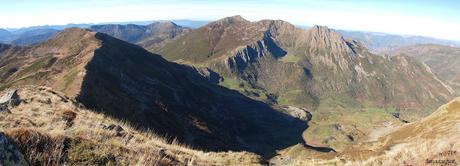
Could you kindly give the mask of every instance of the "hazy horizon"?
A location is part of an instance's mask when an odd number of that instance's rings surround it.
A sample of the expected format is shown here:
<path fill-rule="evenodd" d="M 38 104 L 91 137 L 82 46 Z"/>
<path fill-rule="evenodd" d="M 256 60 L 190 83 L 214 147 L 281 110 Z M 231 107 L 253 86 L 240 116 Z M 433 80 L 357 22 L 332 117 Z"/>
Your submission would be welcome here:
<path fill-rule="evenodd" d="M 0 18 L 1 22 L 0 28 L 17 28 L 35 26 L 54 25 L 103 23 L 118 22 L 136 22 L 162 20 L 178 20 L 211 21 L 230 16 L 239 15 L 250 21 L 256 21 L 264 19 L 280 19 L 301 26 L 324 25 L 335 29 L 374 32 L 381 32 L 391 34 L 421 36 L 460 41 L 460 22 L 458 18 L 460 12 L 456 10 L 460 3 L 455 1 L 446 1 L 440 2 L 431 0 L 423 1 L 399 1 L 395 0 L 385 1 L 374 1 L 370 2 L 357 0 L 340 1 L 336 0 L 318 1 L 308 1 L 292 0 L 282 1 L 278 0 L 266 1 L 255 0 L 249 1 L 238 0 L 229 2 L 225 1 L 193 0 L 189 1 L 181 0 L 166 1 L 162 0 L 155 1 L 137 0 L 117 0 L 113 1 L 103 0 L 62 1 L 54 0 L 23 0 L 25 1 L 5 2 L 0 7 L 1 13 Z"/>

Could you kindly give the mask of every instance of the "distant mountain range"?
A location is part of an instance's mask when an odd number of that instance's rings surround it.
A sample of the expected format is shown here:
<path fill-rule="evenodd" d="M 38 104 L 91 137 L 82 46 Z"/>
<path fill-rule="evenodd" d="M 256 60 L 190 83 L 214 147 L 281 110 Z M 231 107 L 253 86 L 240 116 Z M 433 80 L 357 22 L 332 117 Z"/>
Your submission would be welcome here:
<path fill-rule="evenodd" d="M 404 45 L 434 39 L 404 38 L 394 36 L 376 37 L 348 38 L 337 31 L 324 26 L 301 28 L 281 20 L 249 21 L 240 16 L 232 16 L 210 22 L 196 28 L 188 28 L 169 21 L 133 24 L 74 25 L 85 28 L 35 28 L 0 32 L 11 44 L 0 44 L 0 92 L 15 88 L 21 97 L 18 105 L 2 98 L 0 114 L 0 131 L 0 145 L 14 143 L 23 155 L 14 152 L 18 158 L 28 159 L 33 164 L 41 166 L 42 162 L 75 165 L 140 165 L 158 165 L 157 160 L 168 161 L 172 165 L 230 165 L 233 157 L 242 163 L 265 164 L 269 161 L 281 165 L 303 165 L 321 163 L 360 165 L 386 163 L 397 166 L 404 157 L 424 157 L 422 162 L 442 150 L 458 148 L 459 98 L 433 112 L 439 106 L 453 99 L 458 93 L 459 70 L 458 59 L 459 48 L 440 45 Z M 47 162 L 49 153 L 60 156 Z M 169 140 L 162 143 L 154 137 L 165 137 Z M 386 40 L 402 43 L 395 47 Z M 209 159 L 210 163 L 202 156 L 221 157 Z M 369 50 L 366 46 L 373 44 L 376 49 Z M 415 152 L 408 154 L 406 148 Z M 425 152 L 432 148 L 436 152 Z M 4 112 L 5 104 L 9 110 Z"/>
<path fill-rule="evenodd" d="M 94 31 L 104 33 L 119 39 L 139 45 L 152 52 L 160 55 L 167 59 L 175 62 L 193 66 L 199 69 L 200 73 L 205 73 L 211 82 L 235 90 L 255 100 L 277 105 L 288 105 L 315 111 L 321 114 L 325 112 L 320 110 L 335 110 L 338 106 L 344 109 L 375 108 L 382 108 L 386 111 L 397 112 L 407 120 L 421 117 L 452 97 L 453 91 L 449 86 L 444 84 L 422 64 L 413 58 L 405 56 L 384 57 L 375 55 L 369 52 L 367 48 L 359 42 L 345 38 L 338 32 L 323 26 L 315 26 L 307 30 L 280 20 L 264 20 L 256 22 L 251 22 L 239 16 L 234 16 L 211 22 L 197 29 L 192 29 L 180 26 L 172 22 L 163 21 L 145 25 L 128 24 L 124 25 L 115 24 L 93 25 L 87 28 Z M 3 67 L 2 77 L 10 78 L 3 83 L 12 83 L 16 79 L 20 79 L 24 75 L 17 75 L 18 66 L 11 68 L 13 64 Z M 352 133 L 358 130 L 368 132 L 372 127 L 348 131 L 338 132 L 335 139 L 339 142 L 348 139 L 345 133 Z M 319 145 L 335 144 L 325 138 L 304 136 L 310 142 L 314 142 Z M 65 39 L 64 35 L 72 35 L 73 32 L 65 32 L 45 43 Z M 329 127 L 331 122 L 321 121 L 311 129 Z M 68 45 L 69 50 L 80 50 L 85 48 L 75 47 Z M 17 55 L 16 46 L 4 52 L 13 52 Z M 352 122 L 344 125 L 356 126 L 361 124 Z M 422 113 L 413 114 L 414 110 L 422 110 Z M 57 89 L 65 92 L 67 87 L 61 87 Z M 385 112 L 386 118 L 391 118 L 391 114 Z M 357 134 L 354 139 L 358 139 L 364 135 Z M 45 63 L 38 60 L 37 65 Z M 410 78 L 419 78 L 415 82 Z M 103 108 L 109 111 L 113 108 Z"/>
<path fill-rule="evenodd" d="M 112 36 L 125 41 L 137 44 L 146 48 L 156 45 L 168 40 L 182 35 L 189 32 L 191 29 L 180 26 L 172 22 L 168 21 L 162 22 L 156 22 L 151 24 L 145 25 L 140 25 L 130 24 L 124 25 L 114 24 L 94 25 L 88 28 L 90 29 L 99 32 L 105 33 Z"/>
<path fill-rule="evenodd" d="M 423 44 L 434 44 L 450 46 L 460 47 L 460 41 L 455 41 L 438 39 L 429 37 L 418 36 L 406 35 L 398 35 L 376 32 L 352 31 L 337 30 L 337 32 L 344 36 L 346 38 L 348 38 L 362 42 L 365 46 L 373 52 L 380 54 L 400 48 L 412 45 Z"/>
<path fill-rule="evenodd" d="M 18 28 L 0 29 L 0 42 L 2 43 L 18 45 L 28 45 L 35 44 L 48 38 L 57 33 L 56 30 L 61 30 L 72 27 L 85 28 L 90 28 L 91 26 L 106 25 L 125 25 L 131 24 L 140 26 L 144 26 L 158 22 L 162 23 L 165 22 L 172 22 L 177 25 L 186 28 L 196 29 L 207 24 L 212 21 L 200 21 L 181 19 L 183 20 L 170 20 L 148 21 L 111 22 L 92 24 L 78 24 L 56 25 L 32 26 L 33 27 Z M 422 36 L 400 35 L 390 34 L 378 32 L 354 31 L 341 30 L 335 30 L 346 38 L 357 40 L 363 43 L 371 52 L 381 54 L 401 47 L 419 44 L 435 44 L 451 46 L 460 47 L 460 41 L 445 40 Z M 300 26 L 298 27 L 309 28 L 309 26 Z"/>
<path fill-rule="evenodd" d="M 0 29 L 0 43 L 10 44 L 23 46 L 26 45 L 33 45 L 48 39 L 57 33 L 57 32 L 66 28 L 76 27 L 79 28 L 90 28 L 92 27 L 96 28 L 100 25 L 109 25 L 132 26 L 132 28 L 138 28 L 142 26 L 146 26 L 150 24 L 161 23 L 169 23 L 172 21 L 133 21 L 129 22 L 111 22 L 96 24 L 77 24 L 55 25 L 33 26 L 32 27 L 18 28 Z M 209 22 L 207 21 L 203 21 L 181 20 L 173 20 L 174 24 L 176 25 L 193 28 L 197 28 Z M 155 39 L 154 38 L 145 41 L 145 45 L 152 41 L 156 42 L 159 40 L 164 40 L 165 37 L 159 37 Z M 124 29 L 129 29 L 128 27 Z"/>
<path fill-rule="evenodd" d="M 3 29 L 0 29 L 0 43 L 5 43 L 9 44 L 22 46 L 27 45 L 32 45 L 46 40 L 57 33 L 59 30 L 48 28 L 36 28 L 38 29 L 30 28 L 25 28 L 27 29 L 23 29 L 16 31 L 11 32 Z"/>

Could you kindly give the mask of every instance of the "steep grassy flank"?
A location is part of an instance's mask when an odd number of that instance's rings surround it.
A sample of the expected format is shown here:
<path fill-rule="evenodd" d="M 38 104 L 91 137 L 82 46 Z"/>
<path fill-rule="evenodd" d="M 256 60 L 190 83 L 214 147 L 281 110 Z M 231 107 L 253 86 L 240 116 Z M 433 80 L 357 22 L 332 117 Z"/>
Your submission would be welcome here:
<path fill-rule="evenodd" d="M 0 80 L 0 88 L 3 89 L 13 85 L 43 85 L 51 87 L 61 90 L 71 96 L 75 96 L 78 92 L 77 87 L 81 87 L 76 80 L 81 80 L 83 75 L 77 73 L 84 73 L 84 64 L 91 59 L 92 55 L 91 51 L 100 46 L 98 41 L 94 40 L 94 33 L 79 29 L 67 29 L 60 33 L 55 37 L 48 40 L 40 44 L 30 47 L 12 48 L 1 53 L 0 71 L 0 75 L 6 76 Z"/>
<path fill-rule="evenodd" d="M 303 142 L 301 134 L 307 127 L 306 121 L 291 116 L 284 112 L 266 103 L 254 100 L 255 97 L 265 101 L 270 98 L 257 87 L 244 82 L 241 93 L 248 94 L 252 99 L 236 91 L 227 89 L 217 84 L 221 77 L 212 71 L 205 68 L 196 68 L 170 62 L 135 45 L 125 42 L 104 34 L 76 28 L 72 28 L 63 31 L 50 40 L 32 47 L 22 48 L 20 53 L 10 52 L 1 57 L 1 67 L 18 67 L 17 71 L 0 81 L 2 87 L 29 85 L 38 85 L 49 86 L 56 90 L 62 90 L 65 94 L 74 98 L 92 110 L 127 121 L 133 125 L 143 128 L 153 130 L 160 134 L 175 137 L 181 142 L 196 147 L 212 151 L 232 150 L 237 151 L 243 150 L 257 153 L 266 156 L 271 156 L 276 150 L 297 143 Z M 8 66 L 2 62 L 12 62 L 13 66 Z"/>
<path fill-rule="evenodd" d="M 418 45 L 403 47 L 392 51 L 388 53 L 394 55 L 402 54 L 414 57 L 428 65 L 431 69 L 440 79 L 444 81 L 455 89 L 459 94 L 460 92 L 460 48 L 440 45 L 428 44 Z"/>
<path fill-rule="evenodd" d="M 157 165 L 259 165 L 263 160 L 257 155 L 245 152 L 205 152 L 177 143 L 177 139 L 163 138 L 150 131 L 137 130 L 125 121 L 116 120 L 108 116 L 79 107 L 79 103 L 61 94 L 44 87 L 33 87 L 20 88 L 18 93 L 22 101 L 19 106 L 12 108 L 10 112 L 0 112 L 0 131 L 4 132 L 9 139 L 14 142 L 31 165 Z M 159 153 L 164 149 L 164 156 Z"/>
<path fill-rule="evenodd" d="M 319 146 L 327 146 L 332 148 L 341 153 L 347 146 L 366 141 L 369 139 L 369 134 L 375 129 L 383 127 L 396 127 L 403 124 L 400 119 L 394 117 L 392 113 L 394 113 L 394 109 L 387 109 L 367 107 L 366 108 L 346 109 L 338 107 L 332 107 L 328 108 L 322 108 L 316 111 L 312 112 L 313 117 L 309 124 L 310 127 L 303 133 L 304 140 L 309 144 Z"/>
<path fill-rule="evenodd" d="M 442 106 L 436 111 L 427 117 L 415 122 L 403 125 L 380 137 L 375 141 L 365 142 L 347 147 L 338 153 L 325 152 L 321 153 L 313 151 L 311 147 L 300 145 L 296 145 L 279 152 L 279 156 L 275 157 L 270 161 L 278 164 L 288 162 L 294 165 L 389 165 L 429 165 L 441 162 L 444 165 L 458 165 L 460 157 L 459 150 L 460 152 L 460 125 L 460 98 L 457 98 L 452 101 Z"/>

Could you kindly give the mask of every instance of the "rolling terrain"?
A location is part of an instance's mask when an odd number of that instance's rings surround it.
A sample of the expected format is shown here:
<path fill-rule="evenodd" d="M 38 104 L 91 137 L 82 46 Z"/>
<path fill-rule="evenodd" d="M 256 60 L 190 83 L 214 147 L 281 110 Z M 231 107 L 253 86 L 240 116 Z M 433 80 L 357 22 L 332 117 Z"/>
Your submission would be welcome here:
<path fill-rule="evenodd" d="M 345 144 L 353 143 L 362 139 L 373 130 L 388 122 L 399 126 L 402 122 L 415 120 L 427 115 L 435 108 L 453 98 L 454 91 L 435 76 L 427 66 L 408 56 L 400 56 L 384 57 L 370 53 L 362 44 L 356 41 L 344 39 L 340 34 L 324 26 L 315 26 L 307 30 L 297 28 L 290 23 L 279 20 L 265 20 L 254 22 L 250 22 L 239 16 L 234 16 L 218 20 L 165 43 L 163 47 L 159 47 L 149 50 L 162 55 L 167 59 L 175 62 L 213 70 L 223 78 L 218 82 L 222 86 L 237 90 L 251 98 L 273 104 L 293 106 L 306 109 L 313 114 L 310 126 L 303 136 L 307 143 L 319 146 L 329 146 L 341 151 Z"/>
<path fill-rule="evenodd" d="M 10 32 L 6 30 L 0 30 L 0 42 L 14 45 L 23 46 L 36 44 L 46 40 L 56 34 L 60 30 L 57 30 L 49 28 L 36 28 L 38 29 L 34 29 L 26 30 L 26 29 Z"/>
<path fill-rule="evenodd" d="M 264 161 L 261 157 L 253 153 L 243 152 L 206 152 L 194 149 L 178 142 L 172 138 L 166 138 L 147 131 L 137 129 L 127 121 L 115 119 L 102 113 L 84 108 L 81 104 L 60 92 L 55 91 L 48 87 L 34 86 L 25 86 L 18 89 L 17 93 L 20 100 L 19 105 L 13 107 L 8 111 L 0 111 L 0 143 L 9 143 L 0 145 L 0 163 L 7 165 L 85 165 L 208 165 L 235 165 L 239 164 L 250 165 L 262 165 Z M 7 144 L 9 149 L 4 148 Z M 4 90 L 0 94 L 3 95 Z"/>
<path fill-rule="evenodd" d="M 50 88 L 37 86 L 24 86 L 17 91 L 20 102 L 17 106 L 11 107 L 9 111 L 0 111 L 0 119 L 1 139 L 0 154 L 11 154 L 12 156 L 3 158 L 2 163 L 15 163 L 15 165 L 40 164 L 40 163 L 82 165 L 122 165 L 126 164 L 163 165 L 263 165 L 268 162 L 272 165 L 398 165 L 402 164 L 421 165 L 439 162 L 449 165 L 457 165 L 460 158 L 458 151 L 460 145 L 458 143 L 460 127 L 460 99 L 458 98 L 442 106 L 430 115 L 418 121 L 397 127 L 373 140 L 366 141 L 347 147 L 343 152 L 336 152 L 326 148 L 313 147 L 305 144 L 298 144 L 278 151 L 276 155 L 268 161 L 256 154 L 245 152 L 204 152 L 170 139 L 137 129 L 128 122 L 114 119 L 107 115 L 83 108 L 80 103 L 60 92 L 54 91 Z M 3 151 L 6 145 L 8 145 L 8 151 Z"/>
<path fill-rule="evenodd" d="M 447 165 L 458 165 L 460 160 L 460 155 L 458 151 L 460 149 L 460 145 L 458 141 L 460 137 L 459 133 L 460 129 L 460 98 L 457 98 L 440 107 L 430 115 L 418 121 L 401 126 L 393 129 L 389 132 L 372 141 L 363 142 L 357 145 L 347 147 L 343 152 L 321 152 L 313 151 L 310 147 L 306 147 L 302 145 L 296 145 L 279 152 L 278 156 L 272 158 L 271 163 L 278 165 L 375 165 L 430 165 L 434 164 Z"/>
<path fill-rule="evenodd" d="M 112 23 L 90 24 L 78 24 L 56 25 L 36 26 L 13 29 L 8 30 L 4 29 L 0 29 L 0 43 L 11 44 L 13 45 L 24 46 L 36 44 L 45 41 L 64 29 L 67 28 L 86 28 L 105 33 L 120 39 L 146 47 L 150 47 L 160 43 L 163 41 L 179 36 L 189 31 L 191 29 L 177 25 L 171 21 L 146 21 L 144 22 L 124 22 Z M 204 23 L 198 21 L 196 22 L 184 20 L 174 20 L 179 23 L 196 27 L 196 24 L 200 25 Z"/>
<path fill-rule="evenodd" d="M 202 70 L 169 62 L 157 55 L 150 53 L 138 46 L 114 38 L 105 34 L 77 28 L 70 28 L 61 32 L 54 37 L 38 45 L 30 47 L 12 47 L 2 51 L 0 55 L 0 61 L 1 89 L 26 85 L 37 85 L 50 87 L 61 92 L 83 104 L 88 108 L 127 122 L 141 129 L 151 130 L 158 134 L 176 138 L 181 142 L 191 146 L 208 150 L 245 150 L 268 156 L 276 150 L 302 141 L 301 134 L 307 127 L 306 121 L 291 116 L 280 108 L 272 107 L 262 102 L 253 100 L 235 91 L 224 88 L 209 81 L 210 73 Z"/>
<path fill-rule="evenodd" d="M 445 40 L 428 37 L 419 36 L 403 35 L 388 34 L 384 33 L 372 32 L 352 31 L 338 30 L 338 32 L 346 38 L 354 39 L 361 42 L 370 50 L 374 53 L 378 54 L 382 54 L 391 51 L 397 50 L 397 49 L 414 45 L 432 44 L 450 46 L 460 46 L 460 42 L 458 41 Z"/>
<path fill-rule="evenodd" d="M 182 27 L 170 21 L 165 22 L 156 22 L 151 24 L 145 25 L 126 24 L 128 25 L 110 24 L 94 25 L 89 28 L 94 31 L 99 32 L 105 33 L 114 37 L 128 42 L 137 44 L 146 48 L 152 47 L 166 41 L 182 35 L 190 31 L 189 28 Z"/>
<path fill-rule="evenodd" d="M 456 47 L 446 46 L 442 45 L 427 44 L 423 45 L 416 45 L 404 47 L 390 52 L 387 54 L 392 55 L 404 55 L 413 57 L 424 63 L 428 65 L 435 74 L 449 85 L 456 90 L 457 94 L 459 94 L 460 86 L 459 81 L 460 83 L 460 48 Z"/>
<path fill-rule="evenodd" d="M 402 109 L 420 108 L 428 106 L 437 100 L 441 102 L 447 100 L 451 94 L 447 87 L 443 85 L 420 63 L 406 56 L 400 56 L 385 58 L 371 54 L 359 43 L 355 41 L 348 41 L 334 31 L 322 26 L 316 26 L 306 31 L 280 20 L 264 20 L 257 22 L 250 22 L 238 16 L 222 19 L 195 30 L 169 42 L 165 46 L 153 51 L 170 60 L 191 65 L 208 67 L 222 75 L 226 80 L 236 79 L 241 82 L 250 84 L 254 89 L 259 88 L 277 96 L 279 102 L 293 105 L 312 106 L 319 105 L 319 101 L 323 98 L 343 97 L 363 103 L 368 102 L 372 105 L 398 107 Z M 430 82 L 431 87 L 415 86 L 419 83 L 404 80 L 404 78 L 418 77 L 420 81 Z M 418 91 L 410 87 L 422 87 L 428 89 Z M 397 68 L 405 68 L 401 73 Z M 399 92 L 403 95 L 394 95 Z M 410 92 L 406 96 L 404 92 Z M 405 103 L 397 103 L 402 100 Z"/>
<path fill-rule="evenodd" d="M 406 46 L 405 43 L 426 41 L 418 38 L 404 40 L 397 46 L 349 39 L 343 33 L 321 25 L 303 29 L 281 20 L 248 21 L 240 16 L 232 16 L 208 23 L 194 30 L 165 21 L 145 25 L 125 24 L 84 25 L 89 29 L 73 28 L 53 31 L 53 36 L 27 35 L 16 43 L 0 44 L 0 164 L 9 163 L 16 165 L 239 165 L 421 165 L 442 161 L 455 166 L 460 160 L 458 153 L 460 134 L 460 98 L 453 99 L 459 94 L 458 55 L 460 51 L 455 47 L 430 44 Z M 17 89 L 18 101 L 3 102 L 4 95 Z M 387 52 L 384 56 L 373 54 L 380 48 Z M 9 35 L 0 31 L 0 35 Z"/>

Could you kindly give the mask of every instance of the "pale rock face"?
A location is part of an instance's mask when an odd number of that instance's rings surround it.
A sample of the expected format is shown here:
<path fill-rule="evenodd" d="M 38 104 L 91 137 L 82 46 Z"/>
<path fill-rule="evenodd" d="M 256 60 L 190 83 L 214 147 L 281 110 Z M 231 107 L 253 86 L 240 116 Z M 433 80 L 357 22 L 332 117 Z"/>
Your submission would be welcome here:
<path fill-rule="evenodd" d="M 300 108 L 292 106 L 289 106 L 285 107 L 285 110 L 289 112 L 287 113 L 294 117 L 296 117 L 303 120 L 308 121 L 310 121 L 312 117 L 311 113 L 306 110 L 307 109 L 301 108 Z"/>
<path fill-rule="evenodd" d="M 314 27 L 308 30 L 307 33 L 306 40 L 310 45 L 310 51 L 314 51 L 314 49 L 326 49 L 330 51 L 331 53 L 336 54 L 344 54 L 346 55 L 352 53 L 351 49 L 341 35 L 335 32 L 324 26 L 314 26 Z"/>

